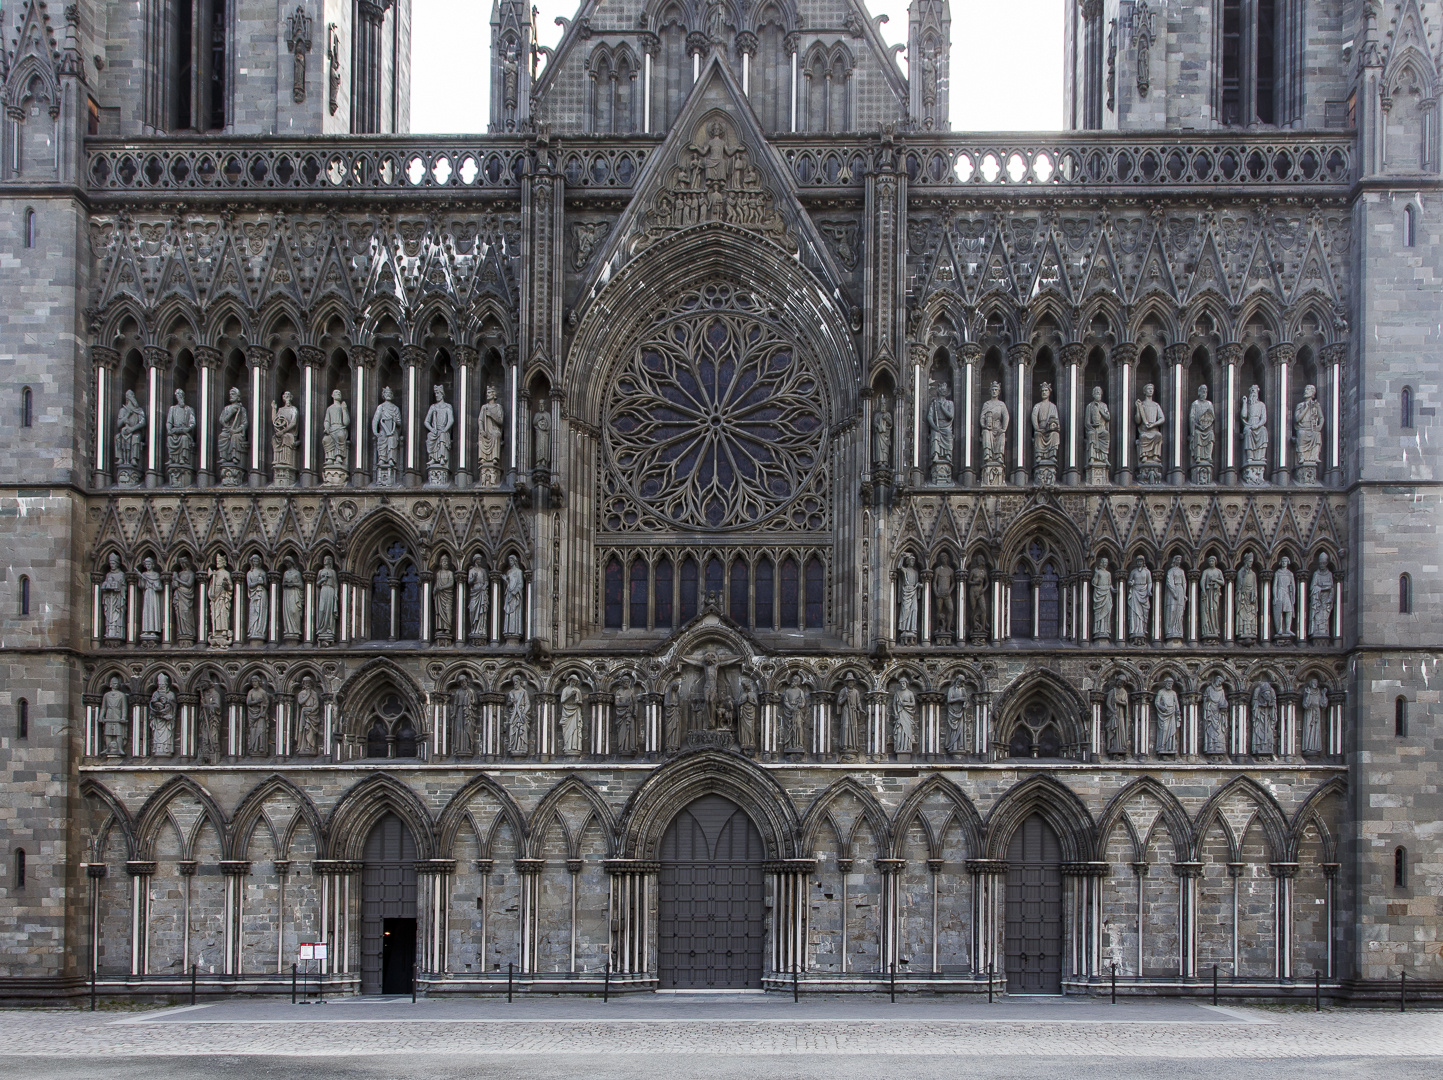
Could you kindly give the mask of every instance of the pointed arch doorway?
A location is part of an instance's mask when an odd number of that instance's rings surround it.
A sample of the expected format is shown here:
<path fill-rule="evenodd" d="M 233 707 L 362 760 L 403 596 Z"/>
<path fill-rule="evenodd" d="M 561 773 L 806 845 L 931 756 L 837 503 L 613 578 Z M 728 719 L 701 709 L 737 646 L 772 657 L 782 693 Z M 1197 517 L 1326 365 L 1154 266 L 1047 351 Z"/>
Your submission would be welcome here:
<path fill-rule="evenodd" d="M 1011 837 L 1007 853 L 1006 912 L 1006 964 L 1008 993 L 1020 994 L 1060 994 L 1063 944 L 1062 849 L 1057 834 L 1039 813 L 1024 820 Z"/>
<path fill-rule="evenodd" d="M 659 850 L 658 895 L 658 966 L 660 989 L 732 989 L 761 988 L 764 934 L 764 844 L 755 823 L 739 806 L 724 797 L 708 794 L 681 810 L 665 831 Z"/>
<path fill-rule="evenodd" d="M 361 993 L 366 994 L 406 994 L 411 992 L 416 954 L 417 913 L 416 908 L 417 879 L 415 869 L 417 854 L 414 837 L 399 816 L 388 812 L 371 829 L 363 850 L 361 892 Z"/>

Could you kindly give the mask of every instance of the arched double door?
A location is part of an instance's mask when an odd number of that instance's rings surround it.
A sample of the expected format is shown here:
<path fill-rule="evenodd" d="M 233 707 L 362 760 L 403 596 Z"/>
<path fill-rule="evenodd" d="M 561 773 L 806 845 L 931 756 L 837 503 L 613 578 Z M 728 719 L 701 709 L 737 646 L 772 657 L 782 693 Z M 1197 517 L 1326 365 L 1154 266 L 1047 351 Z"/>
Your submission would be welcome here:
<path fill-rule="evenodd" d="M 364 845 L 361 880 L 361 993 L 366 994 L 403 994 L 411 992 L 417 952 L 417 878 L 415 868 L 417 852 L 413 835 L 397 815 L 387 813 L 373 827 Z"/>
<path fill-rule="evenodd" d="M 720 796 L 710 794 L 686 806 L 669 825 L 659 849 L 658 969 L 660 989 L 721 989 L 760 988 L 763 973 L 764 919 L 764 844 L 755 824 L 739 806 Z"/>
<path fill-rule="evenodd" d="M 1010 839 L 1007 858 L 1006 905 L 1006 968 L 1008 993 L 1027 994 L 1061 994 L 1063 923 L 1062 857 L 1059 837 L 1041 815 L 1034 814 L 1023 821 Z"/>

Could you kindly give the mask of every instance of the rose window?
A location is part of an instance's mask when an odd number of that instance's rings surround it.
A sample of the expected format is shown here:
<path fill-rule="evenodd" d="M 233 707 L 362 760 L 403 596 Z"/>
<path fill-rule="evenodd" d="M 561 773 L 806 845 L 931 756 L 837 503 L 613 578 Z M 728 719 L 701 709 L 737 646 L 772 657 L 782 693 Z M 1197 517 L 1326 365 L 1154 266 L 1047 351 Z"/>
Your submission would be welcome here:
<path fill-rule="evenodd" d="M 794 344 L 763 316 L 750 296 L 719 289 L 694 294 L 650 329 L 617 374 L 605 420 L 608 454 L 620 483 L 641 504 L 667 522 L 690 529 L 741 528 L 761 522 L 800 501 L 821 459 L 825 408 L 820 380 Z"/>

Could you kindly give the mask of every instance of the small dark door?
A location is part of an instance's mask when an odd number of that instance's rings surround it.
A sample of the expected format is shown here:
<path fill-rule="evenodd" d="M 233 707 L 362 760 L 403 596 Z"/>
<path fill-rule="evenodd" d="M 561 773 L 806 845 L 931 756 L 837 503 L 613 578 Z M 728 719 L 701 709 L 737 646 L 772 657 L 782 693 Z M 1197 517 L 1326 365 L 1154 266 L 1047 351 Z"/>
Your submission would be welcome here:
<path fill-rule="evenodd" d="M 388 813 L 373 828 L 364 846 L 361 888 L 361 992 L 367 994 L 410 993 L 416 945 L 416 848 L 411 834 L 399 817 Z"/>
<path fill-rule="evenodd" d="M 1033 815 L 1024 821 L 1013 835 L 1008 848 L 1008 872 L 1006 888 L 1006 967 L 1009 992 L 1027 994 L 1057 994 L 1061 992 L 1062 945 L 1062 889 L 1060 845 L 1056 834 L 1041 816 Z"/>
<path fill-rule="evenodd" d="M 705 796 L 684 809 L 670 825 L 660 847 L 658 955 L 660 984 L 663 989 L 712 988 L 755 988 L 761 985 L 764 935 L 763 844 L 756 826 L 744 811 L 721 796 Z"/>

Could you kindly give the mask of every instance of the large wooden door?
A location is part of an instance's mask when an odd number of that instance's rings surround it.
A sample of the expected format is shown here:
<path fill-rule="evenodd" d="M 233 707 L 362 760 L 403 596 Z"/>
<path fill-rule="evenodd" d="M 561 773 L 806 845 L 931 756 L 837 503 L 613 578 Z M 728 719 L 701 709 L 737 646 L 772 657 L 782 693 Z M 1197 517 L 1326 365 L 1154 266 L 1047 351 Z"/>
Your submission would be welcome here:
<path fill-rule="evenodd" d="M 1058 836 L 1040 815 L 1033 815 L 1024 821 L 1011 838 L 1008 851 L 1008 871 L 1006 889 L 1006 967 L 1008 992 L 1027 994 L 1057 994 L 1061 992 L 1062 948 L 1063 944 L 1061 854 Z"/>
<path fill-rule="evenodd" d="M 764 930 L 763 864 L 765 853 L 759 832 L 747 813 L 721 796 L 705 796 L 682 810 L 667 829 L 660 848 L 658 951 L 660 986 L 664 989 L 745 988 L 761 986 Z"/>
<path fill-rule="evenodd" d="M 417 856 L 413 837 L 399 817 L 388 813 L 373 828 L 364 846 L 361 889 L 361 992 L 365 994 L 403 994 L 410 993 L 416 946 L 416 875 L 414 865 Z"/>

